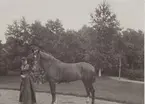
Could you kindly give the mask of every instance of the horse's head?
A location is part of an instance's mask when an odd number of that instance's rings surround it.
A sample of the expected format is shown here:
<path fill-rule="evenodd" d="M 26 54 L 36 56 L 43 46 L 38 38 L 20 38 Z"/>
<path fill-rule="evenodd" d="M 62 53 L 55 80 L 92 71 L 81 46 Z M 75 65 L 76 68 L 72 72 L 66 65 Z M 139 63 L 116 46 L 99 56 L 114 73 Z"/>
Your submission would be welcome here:
<path fill-rule="evenodd" d="M 54 59 L 55 59 L 51 54 L 47 52 L 47 53 L 43 51 L 42 51 L 39 49 L 33 49 L 33 54 L 34 60 L 38 62 L 39 60 L 40 62 L 40 58 L 41 59 L 45 60 L 50 61 Z"/>
<path fill-rule="evenodd" d="M 42 51 L 39 49 L 33 49 L 32 55 L 33 59 L 33 64 L 34 68 L 36 66 L 41 66 L 43 63 L 48 62 L 46 63 L 51 64 L 55 62 L 56 62 L 60 61 L 54 57 L 49 53 L 47 53 L 43 51 Z"/>
<path fill-rule="evenodd" d="M 33 50 L 33 54 L 32 52 L 33 56 L 34 61 L 37 61 L 37 63 L 40 59 L 40 50 L 38 48 L 37 50 Z"/>
<path fill-rule="evenodd" d="M 41 50 L 32 50 L 32 53 L 27 56 L 27 60 L 29 65 L 31 66 L 32 70 L 36 70 L 36 68 L 37 68 L 39 64 L 38 63 L 40 59 L 40 53 L 39 55 L 40 51 Z"/>
<path fill-rule="evenodd" d="M 40 64 L 41 53 L 40 49 L 36 49 L 34 50 L 33 50 L 32 54 L 29 55 L 32 57 L 32 69 L 35 70 L 40 67 L 37 67 L 41 65 Z"/>

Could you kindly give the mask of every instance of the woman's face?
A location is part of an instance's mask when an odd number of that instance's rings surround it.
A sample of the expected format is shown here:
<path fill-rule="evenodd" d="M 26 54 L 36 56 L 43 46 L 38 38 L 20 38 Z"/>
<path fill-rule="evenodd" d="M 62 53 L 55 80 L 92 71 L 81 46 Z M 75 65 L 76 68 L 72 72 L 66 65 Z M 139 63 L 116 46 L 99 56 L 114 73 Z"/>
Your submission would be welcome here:
<path fill-rule="evenodd" d="M 22 64 L 27 64 L 27 60 L 22 60 Z"/>
<path fill-rule="evenodd" d="M 24 64 L 27 64 L 27 60 L 26 61 L 25 59 Z"/>

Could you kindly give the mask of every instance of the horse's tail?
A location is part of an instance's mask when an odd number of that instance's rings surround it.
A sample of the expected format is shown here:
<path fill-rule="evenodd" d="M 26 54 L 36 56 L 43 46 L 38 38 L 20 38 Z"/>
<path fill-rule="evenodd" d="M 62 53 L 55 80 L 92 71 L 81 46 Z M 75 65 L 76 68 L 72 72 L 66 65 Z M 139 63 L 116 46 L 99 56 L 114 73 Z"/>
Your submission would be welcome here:
<path fill-rule="evenodd" d="M 96 76 L 93 76 L 91 81 L 92 81 L 93 84 L 96 80 Z"/>
<path fill-rule="evenodd" d="M 96 72 L 95 72 L 92 77 L 92 82 L 93 84 L 96 80 L 96 76 L 97 76 Z"/>
<path fill-rule="evenodd" d="M 93 66 L 94 71 L 93 72 L 92 78 L 92 82 L 93 84 L 96 80 L 97 74 L 95 68 Z"/>

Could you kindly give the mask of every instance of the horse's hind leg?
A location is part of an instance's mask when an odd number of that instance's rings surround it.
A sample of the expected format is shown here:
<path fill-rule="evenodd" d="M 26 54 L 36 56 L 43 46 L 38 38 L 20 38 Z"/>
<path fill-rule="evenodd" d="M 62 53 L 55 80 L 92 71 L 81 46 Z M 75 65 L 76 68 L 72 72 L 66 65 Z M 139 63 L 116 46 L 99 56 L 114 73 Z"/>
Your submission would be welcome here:
<path fill-rule="evenodd" d="M 86 98 L 87 96 L 86 104 L 90 103 L 89 102 L 90 93 L 89 86 L 87 81 L 83 81 L 84 86 L 86 90 L 87 95 Z"/>
<path fill-rule="evenodd" d="M 92 83 L 90 85 L 89 91 L 90 90 L 92 97 L 92 104 L 94 104 L 95 100 L 95 90 Z"/>
<path fill-rule="evenodd" d="M 57 104 L 56 95 L 56 85 L 53 81 L 49 81 L 50 87 L 52 98 L 52 103 L 50 104 Z"/>

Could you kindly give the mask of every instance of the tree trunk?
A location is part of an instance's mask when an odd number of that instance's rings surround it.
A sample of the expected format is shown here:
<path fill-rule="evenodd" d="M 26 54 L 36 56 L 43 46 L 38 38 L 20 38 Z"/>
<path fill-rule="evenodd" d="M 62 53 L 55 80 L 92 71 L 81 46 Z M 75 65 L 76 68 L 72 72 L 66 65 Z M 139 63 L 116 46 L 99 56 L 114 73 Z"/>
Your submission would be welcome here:
<path fill-rule="evenodd" d="M 119 59 L 119 80 L 121 76 L 121 67 L 122 61 L 120 56 Z"/>
<path fill-rule="evenodd" d="M 101 77 L 101 73 L 102 71 L 103 70 L 99 69 L 99 74 L 98 72 L 99 76 L 100 77 Z"/>

